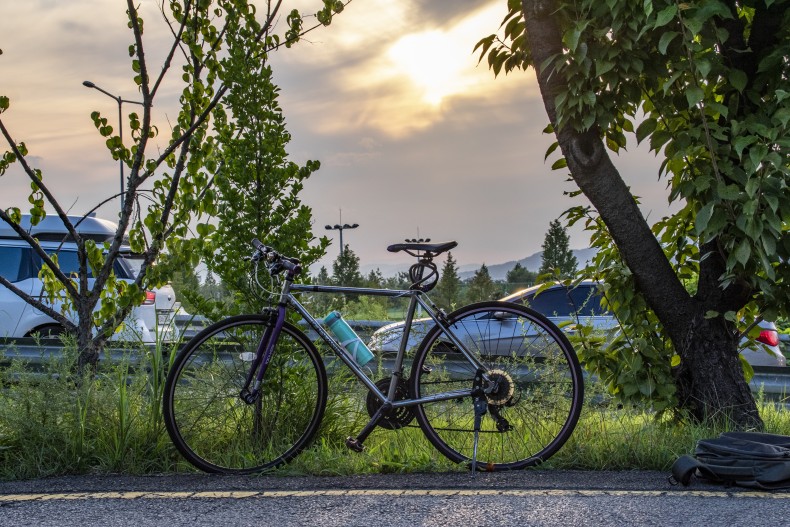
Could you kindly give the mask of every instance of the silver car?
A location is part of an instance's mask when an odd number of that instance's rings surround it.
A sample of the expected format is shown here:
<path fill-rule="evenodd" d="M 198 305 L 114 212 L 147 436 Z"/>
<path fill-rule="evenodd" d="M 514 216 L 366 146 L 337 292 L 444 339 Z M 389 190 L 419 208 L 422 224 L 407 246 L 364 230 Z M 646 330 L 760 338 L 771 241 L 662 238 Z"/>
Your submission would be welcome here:
<path fill-rule="evenodd" d="M 596 283 L 592 281 L 583 281 L 572 289 L 562 284 L 555 284 L 540 291 L 543 286 L 534 286 L 517 292 L 500 299 L 504 301 L 524 304 L 545 316 L 559 327 L 569 333 L 575 331 L 577 325 L 591 326 L 595 329 L 604 332 L 613 332 L 619 330 L 619 324 L 613 314 L 601 306 L 601 297 Z M 761 331 L 759 337 L 753 341 L 744 337 L 741 346 L 741 353 L 752 366 L 786 366 L 786 360 L 779 347 L 778 331 L 773 323 L 762 321 L 760 325 Z M 397 322 L 383 327 L 373 334 L 368 347 L 376 353 L 393 353 L 398 351 L 402 337 L 404 322 Z M 433 325 L 432 319 L 420 319 L 414 321 L 409 336 L 408 348 L 416 347 Z M 503 326 L 513 322 L 505 319 L 496 322 L 502 325 L 502 334 L 513 334 Z M 498 349 L 500 343 L 492 342 L 491 349 Z M 498 334 L 495 326 L 489 332 L 492 336 Z"/>

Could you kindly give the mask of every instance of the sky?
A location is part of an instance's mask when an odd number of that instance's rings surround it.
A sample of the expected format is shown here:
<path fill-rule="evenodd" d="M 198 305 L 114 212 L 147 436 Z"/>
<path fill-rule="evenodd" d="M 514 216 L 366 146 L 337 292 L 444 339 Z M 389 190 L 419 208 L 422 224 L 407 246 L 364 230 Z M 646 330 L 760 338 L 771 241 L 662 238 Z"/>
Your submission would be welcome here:
<path fill-rule="evenodd" d="M 273 53 L 270 59 L 291 141 L 287 148 L 291 159 L 301 164 L 312 158 L 322 164 L 306 183 L 301 200 L 313 209 L 315 235 L 329 235 L 333 242 L 321 263 L 330 268 L 339 251 L 337 231 L 325 231 L 325 224 L 357 223 L 360 227 L 344 232 L 344 242 L 354 250 L 363 266 L 409 265 L 409 257 L 386 252 L 387 245 L 418 237 L 440 241 L 457 240 L 454 257 L 460 264 L 497 264 L 527 257 L 540 250 L 550 222 L 572 206 L 588 204 L 583 197 L 570 198 L 564 194 L 575 189 L 566 172 L 549 169 L 557 154 L 544 161 L 544 153 L 554 138 L 541 133 L 548 122 L 532 70 L 495 77 L 473 51 L 476 42 L 496 30 L 506 13 L 506 0 L 437 2 L 433 0 L 353 0 L 329 27 L 312 32 L 298 45 Z M 93 110 L 101 111 L 114 127 L 117 122 L 117 102 L 81 84 L 85 79 L 129 101 L 138 97 L 127 49 L 133 38 L 126 26 L 125 2 L 102 0 L 28 0 L 24 2 L 4 2 L 0 28 L 0 94 L 11 98 L 11 108 L 1 118 L 15 140 L 27 143 L 32 166 L 40 168 L 63 206 L 80 215 L 119 190 L 119 166 L 109 155 L 89 116 Z M 643 212 L 652 222 L 667 214 L 665 183 L 658 178 L 658 160 L 635 142 L 613 161 L 634 193 L 641 198 Z M 155 0 L 138 0 L 145 23 L 146 50 L 150 66 L 162 61 L 167 34 Z M 16 168 L 0 178 L 0 207 L 25 207 L 30 183 Z M 162 130 L 177 116 L 175 84 L 155 103 L 154 118 Z M 312 13 L 322 4 L 316 0 L 285 1 L 282 14 L 296 6 Z M 586 248 L 589 237 L 577 226 L 569 230 L 572 248 Z M 118 200 L 101 207 L 99 216 L 117 219 Z"/>

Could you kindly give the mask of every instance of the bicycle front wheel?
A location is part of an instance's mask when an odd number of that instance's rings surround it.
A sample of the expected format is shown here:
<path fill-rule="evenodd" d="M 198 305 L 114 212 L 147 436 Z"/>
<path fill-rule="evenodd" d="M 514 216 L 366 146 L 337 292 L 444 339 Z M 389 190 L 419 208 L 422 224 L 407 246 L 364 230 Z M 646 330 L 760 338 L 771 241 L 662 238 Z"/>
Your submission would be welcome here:
<path fill-rule="evenodd" d="M 243 315 L 229 318 L 210 326 L 191 339 L 175 360 L 166 381 L 164 397 L 164 420 L 171 439 L 181 454 L 196 467 L 207 472 L 237 474 L 261 472 L 288 462 L 309 444 L 320 425 L 327 399 L 327 382 L 325 368 L 315 347 L 300 330 L 288 323 L 284 325 L 265 373 L 258 397 L 251 402 L 244 401 L 240 394 L 253 363 L 253 359 L 267 327 L 272 323 L 267 315 Z"/>
<path fill-rule="evenodd" d="M 481 302 L 464 307 L 448 315 L 448 325 L 456 339 L 478 364 L 466 358 L 447 333 L 438 326 L 429 331 L 417 350 L 412 368 L 412 389 L 415 397 L 428 397 L 455 390 L 471 390 L 479 367 L 485 374 L 481 388 L 485 391 L 486 409 L 479 426 L 477 452 L 478 468 L 484 470 L 520 469 L 544 462 L 565 443 L 578 421 L 583 401 L 583 377 L 577 357 L 563 332 L 539 313 L 520 305 L 504 302 Z M 455 462 L 468 462 L 473 458 L 475 410 L 472 397 L 466 396 L 448 400 L 424 403 L 416 407 L 416 416 L 425 435 L 440 452 Z"/>

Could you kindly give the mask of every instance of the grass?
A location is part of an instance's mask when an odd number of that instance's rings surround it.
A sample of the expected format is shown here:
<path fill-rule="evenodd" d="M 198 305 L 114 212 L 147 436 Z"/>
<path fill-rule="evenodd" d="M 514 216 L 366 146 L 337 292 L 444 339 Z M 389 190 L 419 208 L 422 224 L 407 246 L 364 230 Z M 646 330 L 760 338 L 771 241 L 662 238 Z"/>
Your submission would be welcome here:
<path fill-rule="evenodd" d="M 118 362 L 103 361 L 96 376 L 77 380 L 71 373 L 76 354 L 73 346 L 67 346 L 63 358 L 46 361 L 33 373 L 30 365 L 17 360 L 0 361 L 0 378 L 0 479 L 25 479 L 70 474 L 101 473 L 139 474 L 195 471 L 178 455 L 163 427 L 161 412 L 161 394 L 165 371 L 172 356 L 158 347 L 141 354 L 139 349 L 127 350 L 126 360 Z M 587 386 L 588 400 L 579 423 L 568 443 L 553 457 L 542 465 L 541 469 L 622 470 L 642 469 L 667 470 L 678 456 L 691 452 L 697 439 L 715 436 L 722 431 L 711 427 L 657 420 L 647 409 L 623 409 L 603 395 L 599 386 Z M 367 440 L 364 453 L 349 452 L 344 443 L 347 436 L 357 434 L 367 421 L 363 388 L 333 390 L 331 386 L 326 416 L 315 444 L 276 474 L 289 475 L 340 475 L 405 472 L 462 471 L 466 468 L 450 463 L 429 444 L 415 423 L 399 430 L 376 429 Z M 767 401 L 758 401 L 767 432 L 790 435 L 790 412 Z"/>

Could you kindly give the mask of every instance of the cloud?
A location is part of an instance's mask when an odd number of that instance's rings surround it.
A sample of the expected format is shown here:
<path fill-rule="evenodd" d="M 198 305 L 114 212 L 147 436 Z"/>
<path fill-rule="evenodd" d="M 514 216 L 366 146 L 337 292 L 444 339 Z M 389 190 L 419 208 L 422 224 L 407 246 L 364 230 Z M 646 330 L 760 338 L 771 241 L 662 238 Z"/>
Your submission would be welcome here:
<path fill-rule="evenodd" d="M 496 80 L 485 65 L 478 66 L 473 47 L 478 40 L 496 29 L 504 13 L 504 7 L 497 1 L 470 7 L 469 3 L 443 3 L 441 11 L 432 3 L 371 0 L 363 5 L 353 2 L 319 41 L 301 49 L 295 48 L 273 58 L 277 70 L 288 69 L 287 76 L 321 78 L 321 83 L 302 83 L 305 87 L 298 96 L 301 102 L 293 111 L 310 114 L 315 127 L 328 134 L 340 132 L 345 129 L 370 129 L 395 137 L 402 137 L 441 121 L 451 106 L 448 102 L 455 98 L 482 100 L 509 99 L 514 91 L 528 89 L 529 80 L 522 76 L 516 83 L 505 77 Z"/>

